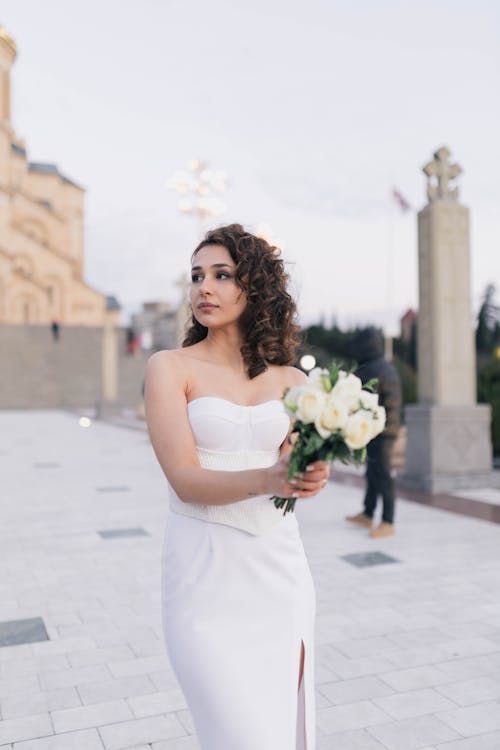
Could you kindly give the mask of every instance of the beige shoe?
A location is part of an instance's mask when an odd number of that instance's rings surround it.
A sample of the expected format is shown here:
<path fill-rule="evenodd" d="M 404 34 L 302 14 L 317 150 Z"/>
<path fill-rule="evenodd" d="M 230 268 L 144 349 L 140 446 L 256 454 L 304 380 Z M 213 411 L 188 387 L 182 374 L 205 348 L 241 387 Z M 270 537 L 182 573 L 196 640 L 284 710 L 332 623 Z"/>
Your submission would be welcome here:
<path fill-rule="evenodd" d="M 362 512 L 352 516 L 346 516 L 346 520 L 350 522 L 364 527 L 371 528 L 372 526 L 372 519 L 367 516 Z"/>
<path fill-rule="evenodd" d="M 381 522 L 379 526 L 371 531 L 369 535 L 372 538 L 379 538 L 388 537 L 394 535 L 395 533 L 394 525 L 390 523 L 386 522 Z"/>

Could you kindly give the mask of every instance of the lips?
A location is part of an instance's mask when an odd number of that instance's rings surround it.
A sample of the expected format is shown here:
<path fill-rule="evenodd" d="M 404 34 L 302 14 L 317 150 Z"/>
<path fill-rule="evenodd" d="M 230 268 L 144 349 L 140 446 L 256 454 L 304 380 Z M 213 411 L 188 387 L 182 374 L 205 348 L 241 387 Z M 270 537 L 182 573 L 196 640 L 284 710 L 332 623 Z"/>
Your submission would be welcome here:
<path fill-rule="evenodd" d="M 214 309 L 218 306 L 212 304 L 206 303 L 200 303 L 202 304 L 198 305 L 198 309 L 203 310 L 207 310 Z"/>

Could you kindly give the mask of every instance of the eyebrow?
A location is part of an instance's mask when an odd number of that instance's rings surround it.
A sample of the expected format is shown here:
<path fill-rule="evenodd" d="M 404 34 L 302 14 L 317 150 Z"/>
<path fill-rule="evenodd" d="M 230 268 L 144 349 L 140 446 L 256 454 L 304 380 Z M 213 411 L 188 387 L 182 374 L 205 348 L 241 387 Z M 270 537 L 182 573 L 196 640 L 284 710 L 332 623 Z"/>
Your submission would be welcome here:
<path fill-rule="evenodd" d="M 224 267 L 231 268 L 233 267 L 228 264 L 224 263 L 216 263 L 209 266 L 212 268 L 220 268 Z M 193 266 L 191 269 L 192 271 L 203 270 L 203 267 L 198 265 L 199 266 Z"/>

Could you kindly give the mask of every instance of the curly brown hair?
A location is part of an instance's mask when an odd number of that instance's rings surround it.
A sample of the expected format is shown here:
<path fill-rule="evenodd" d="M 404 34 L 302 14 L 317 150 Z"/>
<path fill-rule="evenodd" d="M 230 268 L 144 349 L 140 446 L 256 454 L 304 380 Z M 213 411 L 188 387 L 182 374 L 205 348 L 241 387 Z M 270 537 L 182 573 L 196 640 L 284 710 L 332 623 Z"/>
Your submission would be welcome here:
<path fill-rule="evenodd" d="M 268 365 L 290 365 L 295 363 L 295 351 L 299 341 L 299 327 L 296 323 L 296 304 L 287 290 L 289 278 L 278 248 L 269 244 L 266 240 L 248 232 L 239 224 L 231 224 L 207 232 L 204 238 L 194 251 L 193 258 L 202 247 L 209 245 L 221 245 L 227 249 L 236 265 L 235 282 L 247 294 L 247 304 L 240 320 L 244 341 L 241 351 L 248 375 L 252 379 L 266 370 Z M 191 325 L 182 344 L 183 348 L 192 345 L 206 338 L 208 330 L 192 316 Z"/>

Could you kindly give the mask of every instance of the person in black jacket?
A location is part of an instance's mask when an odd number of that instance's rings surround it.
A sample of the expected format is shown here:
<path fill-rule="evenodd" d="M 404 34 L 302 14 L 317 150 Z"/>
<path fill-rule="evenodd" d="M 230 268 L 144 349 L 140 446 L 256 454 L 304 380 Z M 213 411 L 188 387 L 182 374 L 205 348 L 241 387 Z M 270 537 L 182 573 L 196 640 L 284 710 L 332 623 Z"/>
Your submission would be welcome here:
<path fill-rule="evenodd" d="M 382 520 L 379 526 L 370 532 L 370 537 L 377 538 L 394 535 L 394 523 L 395 501 L 394 483 L 391 474 L 391 457 L 400 424 L 401 392 L 401 383 L 398 371 L 392 363 L 384 359 L 384 339 L 381 330 L 371 327 L 357 331 L 351 343 L 351 353 L 358 365 L 356 375 L 365 383 L 373 378 L 378 378 L 379 403 L 386 409 L 386 425 L 384 431 L 367 445 L 366 488 L 364 500 L 364 510 L 357 515 L 347 516 L 346 520 L 368 528 L 372 528 L 374 513 L 376 508 L 378 496 L 382 496 L 383 505 Z"/>

